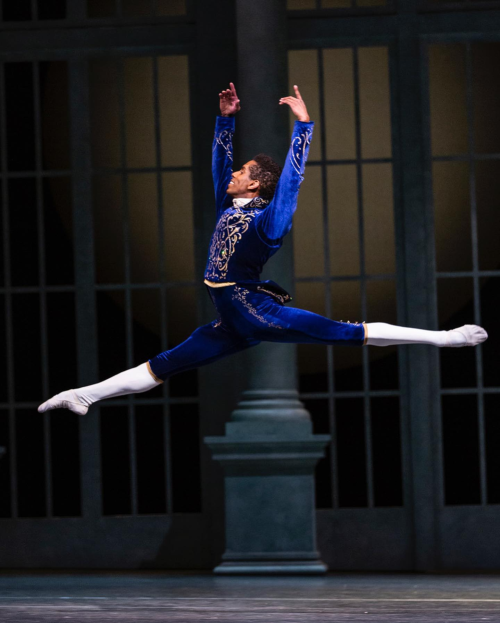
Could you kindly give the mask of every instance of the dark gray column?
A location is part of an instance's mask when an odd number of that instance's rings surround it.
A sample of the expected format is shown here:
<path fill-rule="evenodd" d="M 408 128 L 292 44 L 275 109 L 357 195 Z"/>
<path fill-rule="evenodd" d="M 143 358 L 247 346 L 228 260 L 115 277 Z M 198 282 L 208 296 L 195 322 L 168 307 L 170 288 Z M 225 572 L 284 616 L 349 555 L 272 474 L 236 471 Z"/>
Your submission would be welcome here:
<path fill-rule="evenodd" d="M 98 381 L 97 322 L 96 311 L 92 205 L 90 135 L 88 71 L 87 60 L 74 60 L 69 63 L 71 127 L 71 149 L 73 173 L 72 177 L 73 205 L 73 221 L 75 266 L 77 343 L 78 363 L 78 383 L 81 387 Z M 97 519 L 101 515 L 99 434 L 98 430 L 99 414 L 98 409 L 94 408 L 80 422 L 81 477 L 82 481 L 82 513 L 85 518 Z"/>
<path fill-rule="evenodd" d="M 239 0 L 236 5 L 238 60 L 238 91 L 242 104 L 242 110 L 237 116 L 237 137 L 238 153 L 242 163 L 249 160 L 258 153 L 266 153 L 283 164 L 289 145 L 289 126 L 288 107 L 278 105 L 279 98 L 288 95 L 286 4 L 285 0 L 257 0 L 253 2 Z M 255 400 L 268 398 L 271 390 L 274 402 L 284 399 L 286 403 L 274 405 L 286 410 L 285 417 L 308 417 L 297 402 L 293 405 L 289 402 L 298 400 L 296 389 L 296 347 L 291 345 L 274 345 L 265 344 L 248 352 L 248 372 L 246 397 Z M 264 278 L 271 278 L 290 291 L 292 287 L 293 264 L 292 239 L 290 234 L 279 253 L 270 260 L 264 272 Z M 239 417 L 243 415 L 238 412 L 232 417 Z"/>
<path fill-rule="evenodd" d="M 402 195 L 396 211 L 396 219 L 400 243 L 398 247 L 398 271 L 399 285 L 405 292 L 402 325 L 433 330 L 436 304 L 433 291 L 434 239 L 431 204 L 425 200 L 425 180 L 430 171 L 424 169 L 425 153 L 423 128 L 426 122 L 422 108 L 421 83 L 422 57 L 415 0 L 406 0 L 400 3 L 400 28 L 398 42 L 398 75 L 400 94 L 401 161 Z M 439 484 L 437 478 L 439 467 L 436 443 L 436 431 L 439 410 L 438 363 L 438 350 L 430 346 L 412 347 L 401 347 L 402 362 L 406 369 L 404 394 L 411 438 L 411 498 L 414 527 L 414 568 L 418 571 L 431 571 L 439 568 L 439 545 L 437 535 L 437 524 L 439 500 Z"/>
<path fill-rule="evenodd" d="M 246 389 L 226 428 L 226 436 L 205 438 L 216 460 L 221 462 L 225 472 L 226 548 L 222 563 L 214 571 L 221 574 L 246 573 L 323 573 L 327 570 L 316 551 L 314 481 L 314 468 L 330 437 L 326 435 L 313 435 L 310 416 L 298 398 L 296 371 L 296 348 L 290 345 L 262 344 L 246 353 L 246 365 L 240 370 L 245 376 Z M 244 162 L 261 152 L 267 153 L 283 164 L 289 145 L 288 109 L 278 105 L 279 98 L 288 94 L 287 75 L 286 0 L 236 0 L 238 76 L 237 88 L 243 107 L 237 118 L 238 161 Z M 266 267 L 264 278 L 271 278 L 291 290 L 293 266 L 291 235 L 281 250 Z"/>

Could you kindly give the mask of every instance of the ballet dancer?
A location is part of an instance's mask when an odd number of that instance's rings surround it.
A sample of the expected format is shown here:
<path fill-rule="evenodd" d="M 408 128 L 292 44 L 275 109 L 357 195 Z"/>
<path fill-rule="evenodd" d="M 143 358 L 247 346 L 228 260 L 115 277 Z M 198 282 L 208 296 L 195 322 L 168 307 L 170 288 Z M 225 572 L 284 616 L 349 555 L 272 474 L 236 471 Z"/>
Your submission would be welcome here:
<path fill-rule="evenodd" d="M 232 139 L 235 126 L 235 116 L 241 107 L 234 84 L 230 82 L 230 88 L 219 93 L 220 115 L 217 119 L 213 144 L 212 166 L 217 214 L 217 221 L 210 245 L 204 280 L 219 318 L 198 328 L 184 342 L 135 367 L 94 385 L 65 391 L 54 396 L 38 407 L 39 413 L 63 407 L 84 416 L 92 404 L 103 399 L 148 391 L 175 374 L 204 365 L 256 345 L 262 341 L 286 343 L 305 343 L 362 346 L 383 346 L 405 344 L 427 344 L 443 347 L 475 346 L 488 338 L 486 331 L 477 325 L 466 325 L 450 331 L 433 331 L 402 327 L 383 323 L 347 323 L 335 321 L 301 309 L 285 307 L 291 296 L 273 281 L 259 281 L 260 274 L 266 261 L 278 251 L 291 228 L 314 127 L 298 88 L 294 86 L 295 95 L 282 98 L 278 104 L 289 106 L 296 118 L 289 150 L 283 170 L 268 156 L 260 153 L 236 171 L 232 171 L 233 159 Z"/>

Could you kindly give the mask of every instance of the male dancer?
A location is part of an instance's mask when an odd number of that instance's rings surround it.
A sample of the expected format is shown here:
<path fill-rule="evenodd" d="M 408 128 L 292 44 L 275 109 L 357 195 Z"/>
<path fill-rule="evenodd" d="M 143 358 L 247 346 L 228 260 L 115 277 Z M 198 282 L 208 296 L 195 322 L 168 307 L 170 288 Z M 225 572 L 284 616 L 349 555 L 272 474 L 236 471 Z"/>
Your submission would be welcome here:
<path fill-rule="evenodd" d="M 430 344 L 442 347 L 475 346 L 488 338 L 486 330 L 474 325 L 468 325 L 449 331 L 432 331 L 400 327 L 383 323 L 346 323 L 334 321 L 310 312 L 284 306 L 290 299 L 288 293 L 272 281 L 258 281 L 263 265 L 281 247 L 284 237 L 290 230 L 306 163 L 314 124 L 310 121 L 306 106 L 296 85 L 295 96 L 282 98 L 279 103 L 290 107 L 296 118 L 290 149 L 281 175 L 280 168 L 270 157 L 260 154 L 237 171 L 232 172 L 232 138 L 234 130 L 234 116 L 241 108 L 234 84 L 230 83 L 230 88 L 219 93 L 221 114 L 216 121 L 212 164 L 217 210 L 217 223 L 211 241 L 204 281 L 219 315 L 218 319 L 195 330 L 186 341 L 140 365 L 94 385 L 62 392 L 39 406 L 39 413 L 62 407 L 83 415 L 92 404 L 102 399 L 147 391 L 176 373 L 204 365 L 265 341 L 277 342 L 383 346 L 395 344 Z"/>

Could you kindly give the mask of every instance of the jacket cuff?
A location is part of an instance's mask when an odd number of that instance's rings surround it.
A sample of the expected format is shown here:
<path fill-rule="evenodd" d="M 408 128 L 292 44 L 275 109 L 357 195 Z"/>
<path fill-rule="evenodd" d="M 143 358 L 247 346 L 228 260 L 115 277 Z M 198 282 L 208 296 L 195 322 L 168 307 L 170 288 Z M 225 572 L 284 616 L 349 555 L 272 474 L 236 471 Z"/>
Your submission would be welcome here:
<path fill-rule="evenodd" d="M 312 128 L 313 127 L 315 122 L 314 121 L 304 122 L 297 120 L 295 120 L 295 126 L 298 127 L 308 127 Z"/>
<path fill-rule="evenodd" d="M 234 116 L 226 117 L 221 116 L 217 116 L 216 119 L 216 126 L 222 128 L 234 128 L 235 126 L 235 118 Z"/>

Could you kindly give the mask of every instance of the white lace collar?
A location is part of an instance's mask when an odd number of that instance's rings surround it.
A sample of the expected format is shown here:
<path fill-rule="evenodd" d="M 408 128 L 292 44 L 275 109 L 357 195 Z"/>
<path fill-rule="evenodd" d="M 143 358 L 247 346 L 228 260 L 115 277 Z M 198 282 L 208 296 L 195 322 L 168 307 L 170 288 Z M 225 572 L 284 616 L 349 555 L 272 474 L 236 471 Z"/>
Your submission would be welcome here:
<path fill-rule="evenodd" d="M 236 207 L 242 207 L 249 203 L 254 199 L 251 198 L 233 198 L 233 206 Z"/>

